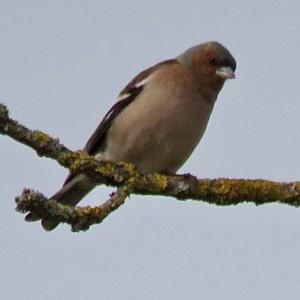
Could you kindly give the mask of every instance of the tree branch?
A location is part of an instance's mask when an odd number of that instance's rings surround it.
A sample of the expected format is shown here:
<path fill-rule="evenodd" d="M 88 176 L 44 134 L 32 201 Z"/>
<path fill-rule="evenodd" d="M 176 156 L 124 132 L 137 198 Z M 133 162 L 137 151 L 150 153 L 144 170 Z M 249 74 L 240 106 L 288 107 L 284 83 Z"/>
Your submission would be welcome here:
<path fill-rule="evenodd" d="M 113 193 L 109 199 L 99 206 L 93 207 L 88 206 L 76 208 L 64 205 L 56 201 L 47 199 L 43 194 L 29 189 L 24 189 L 21 195 L 15 199 L 17 205 L 16 209 L 18 212 L 25 213 L 30 212 L 40 216 L 47 217 L 47 219 L 53 219 L 59 222 L 70 224 L 73 232 L 86 231 L 91 225 L 100 223 L 111 213 L 122 205 L 130 192 L 126 189 L 120 189 L 115 193 Z"/>
<path fill-rule="evenodd" d="M 113 186 L 123 186 L 127 189 L 127 193 L 169 196 L 182 200 L 190 199 L 199 200 L 218 205 L 231 205 L 246 202 L 251 202 L 257 205 L 274 202 L 287 204 L 298 207 L 300 203 L 300 182 L 283 183 L 259 179 L 252 180 L 246 179 L 198 179 L 190 174 L 180 175 L 168 175 L 153 173 L 142 174 L 133 165 L 125 163 L 115 163 L 108 161 L 99 161 L 83 151 L 72 151 L 60 144 L 58 139 L 54 139 L 45 133 L 37 130 L 30 130 L 9 117 L 8 109 L 0 103 L 0 134 L 7 135 L 19 142 L 24 144 L 35 150 L 38 155 L 54 159 L 61 165 L 76 174 L 83 173 L 90 177 L 95 182 Z M 75 208 L 66 207 L 53 201 L 48 201 L 42 194 L 26 189 L 17 200 L 17 209 L 22 212 L 37 212 L 42 216 L 54 218 L 59 221 L 68 223 L 72 225 L 73 230 L 85 229 L 93 223 L 99 223 L 112 211 L 123 203 L 117 202 L 113 196 L 108 202 L 113 204 L 113 208 L 106 204 L 93 208 Z M 85 218 L 90 220 L 80 228 L 80 219 L 84 210 Z"/>

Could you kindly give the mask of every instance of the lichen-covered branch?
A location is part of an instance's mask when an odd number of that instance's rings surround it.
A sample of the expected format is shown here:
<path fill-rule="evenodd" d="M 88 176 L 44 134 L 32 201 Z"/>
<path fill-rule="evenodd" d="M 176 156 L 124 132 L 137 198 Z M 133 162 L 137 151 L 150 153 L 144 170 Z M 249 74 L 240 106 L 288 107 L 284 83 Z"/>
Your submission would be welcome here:
<path fill-rule="evenodd" d="M 67 168 L 74 173 L 84 173 L 96 182 L 114 186 L 130 186 L 130 193 L 141 194 L 170 196 L 182 200 L 190 199 L 199 200 L 218 205 L 231 205 L 246 202 L 251 202 L 257 205 L 273 202 L 283 203 L 298 207 L 300 204 L 300 182 L 276 182 L 259 179 L 254 180 L 240 179 L 198 179 L 190 174 L 180 175 L 168 175 L 152 173 L 143 174 L 136 169 L 133 165 L 124 163 L 115 163 L 107 161 L 99 161 L 89 155 L 83 151 L 77 151 L 73 152 L 48 135 L 40 131 L 34 130 L 30 130 L 9 117 L 8 111 L 4 105 L 0 104 L 0 134 L 7 135 L 21 143 L 25 144 L 35 150 L 39 156 L 49 157 L 56 160 L 59 164 Z M 23 201 L 31 204 L 19 210 L 24 211 L 31 211 L 34 201 L 37 207 L 46 200 L 39 194 L 32 192 L 24 192 L 19 199 L 19 207 Z M 40 213 L 45 214 L 47 205 L 44 205 Z M 61 221 L 66 221 L 66 219 L 58 219 Z M 32 199 L 39 199 L 44 201 L 33 200 Z M 71 209 L 73 213 L 77 209 Z M 59 218 L 57 213 L 56 217 Z"/>
<path fill-rule="evenodd" d="M 46 217 L 49 219 L 53 219 L 59 222 L 70 224 L 73 232 L 86 231 L 91 225 L 100 223 L 111 213 L 123 204 L 129 192 L 127 189 L 119 189 L 116 193 L 112 194 L 110 198 L 101 205 L 94 207 L 89 206 L 76 208 L 64 205 L 56 201 L 47 199 L 43 194 L 29 189 L 24 189 L 21 195 L 15 199 L 17 205 L 16 210 L 22 213 L 30 212 L 40 216 Z"/>

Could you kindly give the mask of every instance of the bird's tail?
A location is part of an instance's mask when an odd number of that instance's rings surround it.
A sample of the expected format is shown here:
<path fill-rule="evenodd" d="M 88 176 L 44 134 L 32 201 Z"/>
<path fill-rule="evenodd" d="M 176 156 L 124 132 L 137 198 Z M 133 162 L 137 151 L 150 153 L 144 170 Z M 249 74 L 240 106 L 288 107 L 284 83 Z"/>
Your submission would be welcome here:
<path fill-rule="evenodd" d="M 76 206 L 84 196 L 88 194 L 96 185 L 90 181 L 85 175 L 79 175 L 75 177 L 65 185 L 49 199 L 57 201 L 65 205 L 72 206 Z M 41 221 L 42 226 L 46 231 L 50 231 L 54 229 L 58 226 L 59 222 L 52 219 L 44 218 Z M 26 216 L 26 221 L 36 221 L 40 219 L 35 215 L 31 213 Z"/>

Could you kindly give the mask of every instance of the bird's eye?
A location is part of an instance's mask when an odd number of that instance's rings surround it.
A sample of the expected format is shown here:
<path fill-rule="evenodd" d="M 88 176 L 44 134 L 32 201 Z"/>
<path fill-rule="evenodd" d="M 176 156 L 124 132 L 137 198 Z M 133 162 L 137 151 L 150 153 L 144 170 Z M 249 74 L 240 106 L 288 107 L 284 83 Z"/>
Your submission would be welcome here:
<path fill-rule="evenodd" d="M 209 55 L 208 60 L 209 64 L 214 65 L 217 63 L 216 59 L 214 57 L 210 56 Z"/>

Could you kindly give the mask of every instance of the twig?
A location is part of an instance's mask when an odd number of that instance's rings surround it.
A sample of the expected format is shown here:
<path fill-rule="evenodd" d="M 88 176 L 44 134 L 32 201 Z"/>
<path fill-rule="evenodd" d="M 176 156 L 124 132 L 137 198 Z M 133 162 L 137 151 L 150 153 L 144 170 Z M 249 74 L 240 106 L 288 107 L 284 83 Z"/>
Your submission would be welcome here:
<path fill-rule="evenodd" d="M 21 195 L 15 199 L 17 205 L 16 210 L 22 213 L 31 212 L 39 216 L 43 216 L 45 218 L 53 219 L 59 222 L 69 224 L 74 232 L 84 231 L 88 230 L 91 225 L 100 223 L 111 213 L 122 205 L 128 195 L 129 191 L 128 189 L 120 189 L 115 193 L 113 193 L 109 199 L 99 206 L 93 207 L 88 206 L 84 207 L 78 207 L 76 208 L 64 205 L 56 201 L 47 199 L 43 194 L 29 189 L 24 189 Z"/>

